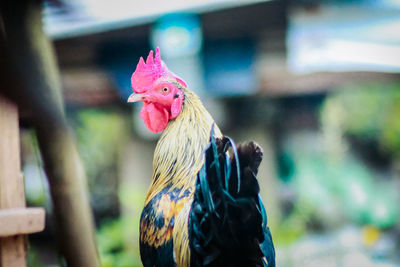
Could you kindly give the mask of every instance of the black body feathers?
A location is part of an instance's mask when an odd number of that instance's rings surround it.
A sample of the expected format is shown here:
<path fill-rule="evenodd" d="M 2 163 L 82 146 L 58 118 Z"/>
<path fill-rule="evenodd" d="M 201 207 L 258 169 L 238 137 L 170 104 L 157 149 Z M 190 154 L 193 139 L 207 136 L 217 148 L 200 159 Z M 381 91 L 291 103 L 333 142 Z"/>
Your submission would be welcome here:
<path fill-rule="evenodd" d="M 191 266 L 262 266 L 275 267 L 275 253 L 271 235 L 267 223 L 267 216 L 259 195 L 259 187 L 256 177 L 262 157 L 261 148 L 253 142 L 237 146 L 228 136 L 221 139 L 214 138 L 212 129 L 209 145 L 205 152 L 205 162 L 197 177 L 193 203 L 189 218 L 189 243 L 191 251 Z"/>

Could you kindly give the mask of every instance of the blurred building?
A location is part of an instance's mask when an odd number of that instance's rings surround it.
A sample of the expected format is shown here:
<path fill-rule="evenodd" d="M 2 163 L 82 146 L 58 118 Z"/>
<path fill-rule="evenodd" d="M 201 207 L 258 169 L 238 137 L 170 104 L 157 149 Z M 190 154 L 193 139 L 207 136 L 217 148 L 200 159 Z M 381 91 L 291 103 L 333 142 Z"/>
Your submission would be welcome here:
<path fill-rule="evenodd" d="M 395 107 L 400 88 L 400 2 L 392 0 L 378 1 L 324 1 L 313 0 L 291 1 L 236 0 L 110 1 L 77 0 L 73 1 L 49 0 L 45 2 L 44 20 L 47 33 L 53 41 L 60 66 L 67 109 L 83 148 L 83 157 L 96 168 L 89 172 L 94 207 L 100 223 L 101 218 L 141 211 L 121 200 L 118 190 L 132 186 L 143 194 L 151 178 L 152 155 L 157 136 L 148 133 L 138 115 L 139 107 L 127 105 L 126 100 L 131 92 L 130 78 L 139 58 L 158 46 L 169 68 L 183 78 L 191 88 L 199 94 L 224 131 L 240 141 L 255 139 L 264 149 L 265 157 L 260 176 L 267 177 L 260 182 L 273 230 L 277 233 L 278 244 L 286 245 L 280 251 L 282 266 L 292 266 L 296 260 L 310 266 L 325 266 L 327 261 L 333 266 L 356 266 L 359 259 L 368 266 L 379 266 L 371 258 L 378 259 L 392 266 L 399 260 L 394 251 L 399 248 L 399 207 L 392 203 L 399 200 L 394 188 L 399 189 L 399 154 L 394 141 L 380 141 L 379 136 L 400 140 L 400 128 L 385 130 L 386 124 L 395 125 L 400 119 L 387 120 L 388 114 L 400 114 Z M 341 249 L 349 236 L 358 242 L 349 244 L 349 251 Z M 321 247 L 325 240 L 329 247 L 319 250 L 308 250 L 306 246 Z M 377 228 L 381 238 L 374 237 L 375 228 L 361 228 L 367 225 Z M 304 242 L 287 247 L 301 236 Z M 394 233 L 394 239 L 388 239 L 385 233 Z M 310 230 L 317 235 L 303 235 Z M 311 251 L 307 256 L 298 251 Z M 372 123 L 361 124 L 365 120 Z"/>

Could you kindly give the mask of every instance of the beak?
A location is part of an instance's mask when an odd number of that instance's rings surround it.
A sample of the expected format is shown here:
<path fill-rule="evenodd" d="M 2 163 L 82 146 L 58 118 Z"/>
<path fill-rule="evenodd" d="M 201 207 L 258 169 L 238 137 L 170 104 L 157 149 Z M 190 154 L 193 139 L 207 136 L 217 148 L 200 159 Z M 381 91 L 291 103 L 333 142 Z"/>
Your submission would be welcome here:
<path fill-rule="evenodd" d="M 132 93 L 129 97 L 127 101 L 128 102 L 130 103 L 134 102 L 143 101 L 143 95 L 135 93 Z"/>

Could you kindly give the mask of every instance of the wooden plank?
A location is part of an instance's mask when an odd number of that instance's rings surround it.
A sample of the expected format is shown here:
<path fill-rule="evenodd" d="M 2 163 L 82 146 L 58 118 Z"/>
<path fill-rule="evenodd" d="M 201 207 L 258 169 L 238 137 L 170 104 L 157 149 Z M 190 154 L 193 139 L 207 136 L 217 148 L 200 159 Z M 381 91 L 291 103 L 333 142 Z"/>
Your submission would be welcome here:
<path fill-rule="evenodd" d="M 0 261 L 0 267 L 27 267 L 26 256 L 27 247 L 26 243 L 26 239 L 24 235 L 16 235 L 9 237 L 1 238 L 0 241 L 1 246 L 0 247 L 1 256 Z"/>
<path fill-rule="evenodd" d="M 19 127 L 17 107 L 6 99 L 0 97 L 0 209 L 8 208 L 25 207 L 25 194 L 23 181 L 21 172 L 20 161 L 19 132 Z"/>
<path fill-rule="evenodd" d="M 23 208 L 25 205 L 25 196 L 23 180 L 20 170 L 20 157 L 18 112 L 17 108 L 14 104 L 0 96 L 0 209 L 17 208 Z M 26 248 L 24 235 L 9 237 L 0 239 L 0 266 L 5 267 L 13 266 L 18 267 L 26 266 Z"/>
<path fill-rule="evenodd" d="M 28 234 L 42 231 L 44 229 L 45 221 L 45 212 L 43 208 L 21 208 L 17 209 L 6 209 L 0 210 L 0 237 L 10 236 L 20 234 Z"/>

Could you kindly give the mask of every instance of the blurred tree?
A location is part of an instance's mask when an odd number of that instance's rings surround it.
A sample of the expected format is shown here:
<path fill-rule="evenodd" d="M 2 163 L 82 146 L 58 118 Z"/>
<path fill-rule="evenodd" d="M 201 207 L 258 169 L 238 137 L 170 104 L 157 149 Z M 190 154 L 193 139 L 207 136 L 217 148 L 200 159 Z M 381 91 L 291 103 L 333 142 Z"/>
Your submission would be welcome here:
<path fill-rule="evenodd" d="M 327 158 L 335 161 L 341 169 L 335 176 L 338 185 L 337 189 L 341 194 L 344 201 L 347 215 L 355 221 L 372 224 L 378 227 L 391 227 L 399 220 L 400 210 L 394 203 L 398 203 L 399 199 L 393 179 L 387 172 L 393 162 L 400 160 L 400 83 L 391 83 L 387 84 L 369 83 L 367 84 L 351 84 L 333 92 L 326 100 L 321 110 L 321 120 L 325 141 Z M 358 151 L 358 155 L 366 161 L 368 165 L 361 164 L 355 159 L 349 158 L 348 144 L 346 136 L 362 146 L 353 147 L 352 151 Z M 381 164 L 386 174 L 382 175 L 382 171 L 370 169 Z M 389 179 L 381 180 L 384 175 Z M 382 158 L 386 159 L 382 165 Z"/>
<path fill-rule="evenodd" d="M 73 119 L 73 125 L 76 131 L 78 142 L 78 147 L 86 170 L 91 198 L 91 203 L 97 216 L 101 218 L 112 216 L 112 217 L 119 216 L 119 205 L 117 196 L 118 188 L 118 162 L 120 155 L 120 149 L 126 142 L 128 134 L 127 125 L 125 117 L 114 110 L 104 109 L 83 109 L 72 115 Z"/>
<path fill-rule="evenodd" d="M 336 91 L 329 96 L 322 110 L 322 114 L 330 113 L 333 109 L 328 106 L 335 105 L 340 111 L 335 114 L 341 122 L 341 126 L 344 133 L 369 141 L 376 141 L 382 153 L 386 153 L 397 158 L 400 158 L 400 82 L 396 83 L 382 84 L 381 83 L 355 84 L 348 85 Z"/>

